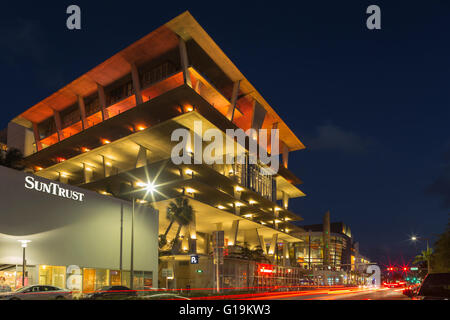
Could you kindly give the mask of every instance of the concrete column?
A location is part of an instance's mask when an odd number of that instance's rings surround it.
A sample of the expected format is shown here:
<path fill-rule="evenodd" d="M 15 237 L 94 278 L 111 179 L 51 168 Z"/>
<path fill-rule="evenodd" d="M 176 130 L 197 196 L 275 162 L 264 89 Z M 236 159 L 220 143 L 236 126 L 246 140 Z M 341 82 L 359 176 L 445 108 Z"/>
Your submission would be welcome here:
<path fill-rule="evenodd" d="M 60 114 L 58 111 L 54 110 L 53 109 L 54 120 L 56 124 L 56 128 L 58 137 L 58 141 L 60 141 L 64 139 L 64 136 L 62 130 L 62 124 Z"/>
<path fill-rule="evenodd" d="M 288 206 L 289 196 L 286 192 L 282 191 L 283 197 L 282 199 L 283 203 L 283 207 L 284 209 L 288 209 Z"/>
<path fill-rule="evenodd" d="M 89 166 L 84 163 L 83 164 L 83 169 L 84 179 L 84 183 L 91 183 L 89 182 L 93 181 L 93 168 Z"/>
<path fill-rule="evenodd" d="M 283 260 L 283 266 L 290 266 L 289 251 L 289 244 L 288 242 L 284 242 L 283 245 L 283 257 L 282 262 Z"/>
<path fill-rule="evenodd" d="M 191 79 L 190 76 L 188 68 L 189 66 L 187 51 L 186 44 L 184 40 L 180 37 L 179 40 L 179 47 L 181 62 L 182 71 L 183 73 L 184 83 L 191 87 L 192 87 Z"/>
<path fill-rule="evenodd" d="M 280 146 L 282 153 L 282 163 L 285 168 L 288 168 L 288 162 L 289 150 L 285 143 L 281 141 L 280 142 Z"/>
<path fill-rule="evenodd" d="M 106 109 L 106 96 L 105 92 L 104 87 L 99 84 L 97 84 L 98 93 L 99 101 L 100 106 L 102 114 L 102 121 L 107 120 L 109 117 L 108 112 Z"/>
<path fill-rule="evenodd" d="M 67 184 L 68 182 L 68 176 L 66 174 L 59 172 L 59 179 L 58 177 L 59 182 Z"/>
<path fill-rule="evenodd" d="M 230 237 L 228 240 L 228 244 L 226 245 L 235 245 L 237 241 L 238 232 L 239 228 L 239 220 L 234 220 L 232 223 L 231 231 L 230 233 Z"/>
<path fill-rule="evenodd" d="M 78 104 L 80 112 L 81 119 L 82 125 L 82 129 L 84 130 L 88 128 L 86 117 L 86 113 L 84 100 L 82 96 L 78 95 Z"/>
<path fill-rule="evenodd" d="M 259 235 L 259 244 L 261 247 L 265 255 L 267 255 L 268 251 L 267 253 L 267 249 L 265 243 L 264 237 L 263 235 Z"/>
<path fill-rule="evenodd" d="M 135 94 L 136 100 L 136 105 L 139 105 L 143 103 L 143 99 L 142 97 L 140 80 L 139 73 L 137 67 L 135 63 L 131 63 L 131 71 L 133 86 Z"/>
<path fill-rule="evenodd" d="M 38 129 L 38 124 L 33 122 L 33 131 L 36 147 L 37 151 L 43 150 L 42 149 L 42 144 L 40 140 L 39 130 Z"/>
<path fill-rule="evenodd" d="M 227 118 L 231 121 L 233 121 L 237 100 L 239 93 L 240 83 L 240 79 L 233 84 L 233 88 L 231 100 L 231 103 L 227 111 Z"/>
<path fill-rule="evenodd" d="M 113 161 L 109 159 L 104 156 L 102 156 L 103 162 L 103 173 L 105 178 L 110 176 L 112 175 L 113 167 Z"/>
<path fill-rule="evenodd" d="M 240 215 L 240 206 L 238 206 L 235 204 L 233 204 L 234 208 L 234 211 L 236 215 Z"/>

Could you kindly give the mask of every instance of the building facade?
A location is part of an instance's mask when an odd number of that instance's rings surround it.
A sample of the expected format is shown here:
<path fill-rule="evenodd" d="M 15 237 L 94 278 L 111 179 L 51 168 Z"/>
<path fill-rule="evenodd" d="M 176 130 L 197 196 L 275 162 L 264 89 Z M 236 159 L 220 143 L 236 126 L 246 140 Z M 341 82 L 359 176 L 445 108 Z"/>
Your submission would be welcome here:
<path fill-rule="evenodd" d="M 8 127 L 7 145 L 21 150 L 25 156 L 26 171 L 39 177 L 91 191 L 114 198 L 150 205 L 159 212 L 158 232 L 166 241 L 160 244 L 159 282 L 152 285 L 172 288 L 201 287 L 232 285 L 225 275 L 228 255 L 246 260 L 251 252 L 254 262 L 290 269 L 293 275 L 299 266 L 294 257 L 296 244 L 305 240 L 296 235 L 304 230 L 291 222 L 302 218 L 289 209 L 289 199 L 306 196 L 297 186 L 303 182 L 288 169 L 289 153 L 305 147 L 273 109 L 189 13 L 185 12 L 118 53 L 13 119 Z M 234 163 L 195 163 L 195 153 L 204 154 L 212 141 L 197 146 L 195 136 L 204 136 L 208 129 L 220 130 L 223 141 L 229 141 L 226 130 L 270 130 L 267 139 L 250 136 L 243 143 L 232 138 L 232 146 L 243 154 L 245 161 L 238 164 L 233 152 Z M 195 213 L 187 223 L 174 222 L 166 213 L 168 207 L 176 198 L 187 198 Z M 193 161 L 177 164 L 172 161 L 172 152 L 179 142 L 170 138 L 176 129 L 188 130 L 191 138 L 182 155 Z M 267 164 L 250 162 L 249 158 L 254 155 L 250 147 L 250 139 L 256 140 L 257 147 L 280 160 L 278 172 L 270 172 Z M 212 269 L 217 259 L 221 277 L 215 278 L 213 274 L 200 274 L 198 266 L 189 262 L 192 254 Z M 268 269 L 256 266 L 251 277 L 270 276 L 264 271 Z M 216 150 L 215 156 L 224 159 L 229 155 L 226 150 Z M 212 236 L 216 234 L 222 235 L 220 249 Z M 272 150 L 272 142 L 279 137 L 278 148 Z M 271 128 L 278 130 L 277 136 L 272 136 Z M 239 272 L 237 278 L 250 275 Z"/>
<path fill-rule="evenodd" d="M 0 166 L 0 200 L 3 205 L 0 211 L 0 285 L 6 285 L 13 289 L 26 285 L 35 284 L 51 285 L 79 291 L 89 292 L 105 286 L 123 283 L 130 285 L 131 259 L 132 209 L 129 202 L 102 195 L 91 191 Z M 133 238 L 134 257 L 133 261 L 134 283 L 135 288 L 152 287 L 158 278 L 158 212 L 149 206 L 135 206 Z M 27 245 L 25 255 L 25 277 L 22 278 L 23 262 L 23 251 L 20 240 L 30 241 Z"/>

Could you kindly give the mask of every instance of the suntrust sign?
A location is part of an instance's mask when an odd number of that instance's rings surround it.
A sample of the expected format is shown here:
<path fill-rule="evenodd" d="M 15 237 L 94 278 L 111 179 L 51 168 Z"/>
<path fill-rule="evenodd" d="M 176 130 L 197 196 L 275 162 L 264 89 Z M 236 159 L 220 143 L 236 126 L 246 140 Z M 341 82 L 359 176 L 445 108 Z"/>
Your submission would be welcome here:
<path fill-rule="evenodd" d="M 29 189 L 33 189 L 37 191 L 43 192 L 54 195 L 60 197 L 66 198 L 77 201 L 83 201 L 84 193 L 79 192 L 64 188 L 53 182 L 47 183 L 40 181 L 36 180 L 33 176 L 25 176 L 25 188 Z"/>

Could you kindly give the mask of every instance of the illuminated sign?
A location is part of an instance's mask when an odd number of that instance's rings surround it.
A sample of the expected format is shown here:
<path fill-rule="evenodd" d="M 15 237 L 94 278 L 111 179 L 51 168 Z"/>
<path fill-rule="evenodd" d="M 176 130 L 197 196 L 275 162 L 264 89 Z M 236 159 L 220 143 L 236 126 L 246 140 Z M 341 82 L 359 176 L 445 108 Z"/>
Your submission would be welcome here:
<path fill-rule="evenodd" d="M 258 267 L 258 272 L 261 273 L 273 273 L 274 271 L 273 266 L 269 265 L 259 264 Z"/>
<path fill-rule="evenodd" d="M 190 259 L 191 264 L 197 264 L 199 263 L 199 259 L 198 255 L 192 255 L 191 254 Z"/>
<path fill-rule="evenodd" d="M 56 183 L 52 182 L 48 183 L 36 180 L 33 176 L 25 176 L 25 188 L 29 189 L 33 189 L 40 192 L 44 192 L 50 194 L 60 197 L 82 202 L 85 194 L 80 192 L 75 191 L 62 187 Z"/>

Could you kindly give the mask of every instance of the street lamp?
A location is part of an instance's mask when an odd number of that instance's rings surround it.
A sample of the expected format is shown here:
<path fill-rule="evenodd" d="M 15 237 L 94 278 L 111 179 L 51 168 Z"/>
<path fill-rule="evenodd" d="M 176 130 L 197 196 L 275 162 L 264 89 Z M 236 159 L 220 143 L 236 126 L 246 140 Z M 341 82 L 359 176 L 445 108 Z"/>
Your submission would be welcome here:
<path fill-rule="evenodd" d="M 27 244 L 31 242 L 31 240 L 17 240 L 21 243 L 21 247 L 23 248 L 23 253 L 22 270 L 22 287 L 26 286 L 25 285 L 25 278 L 26 260 L 25 256 Z"/>

